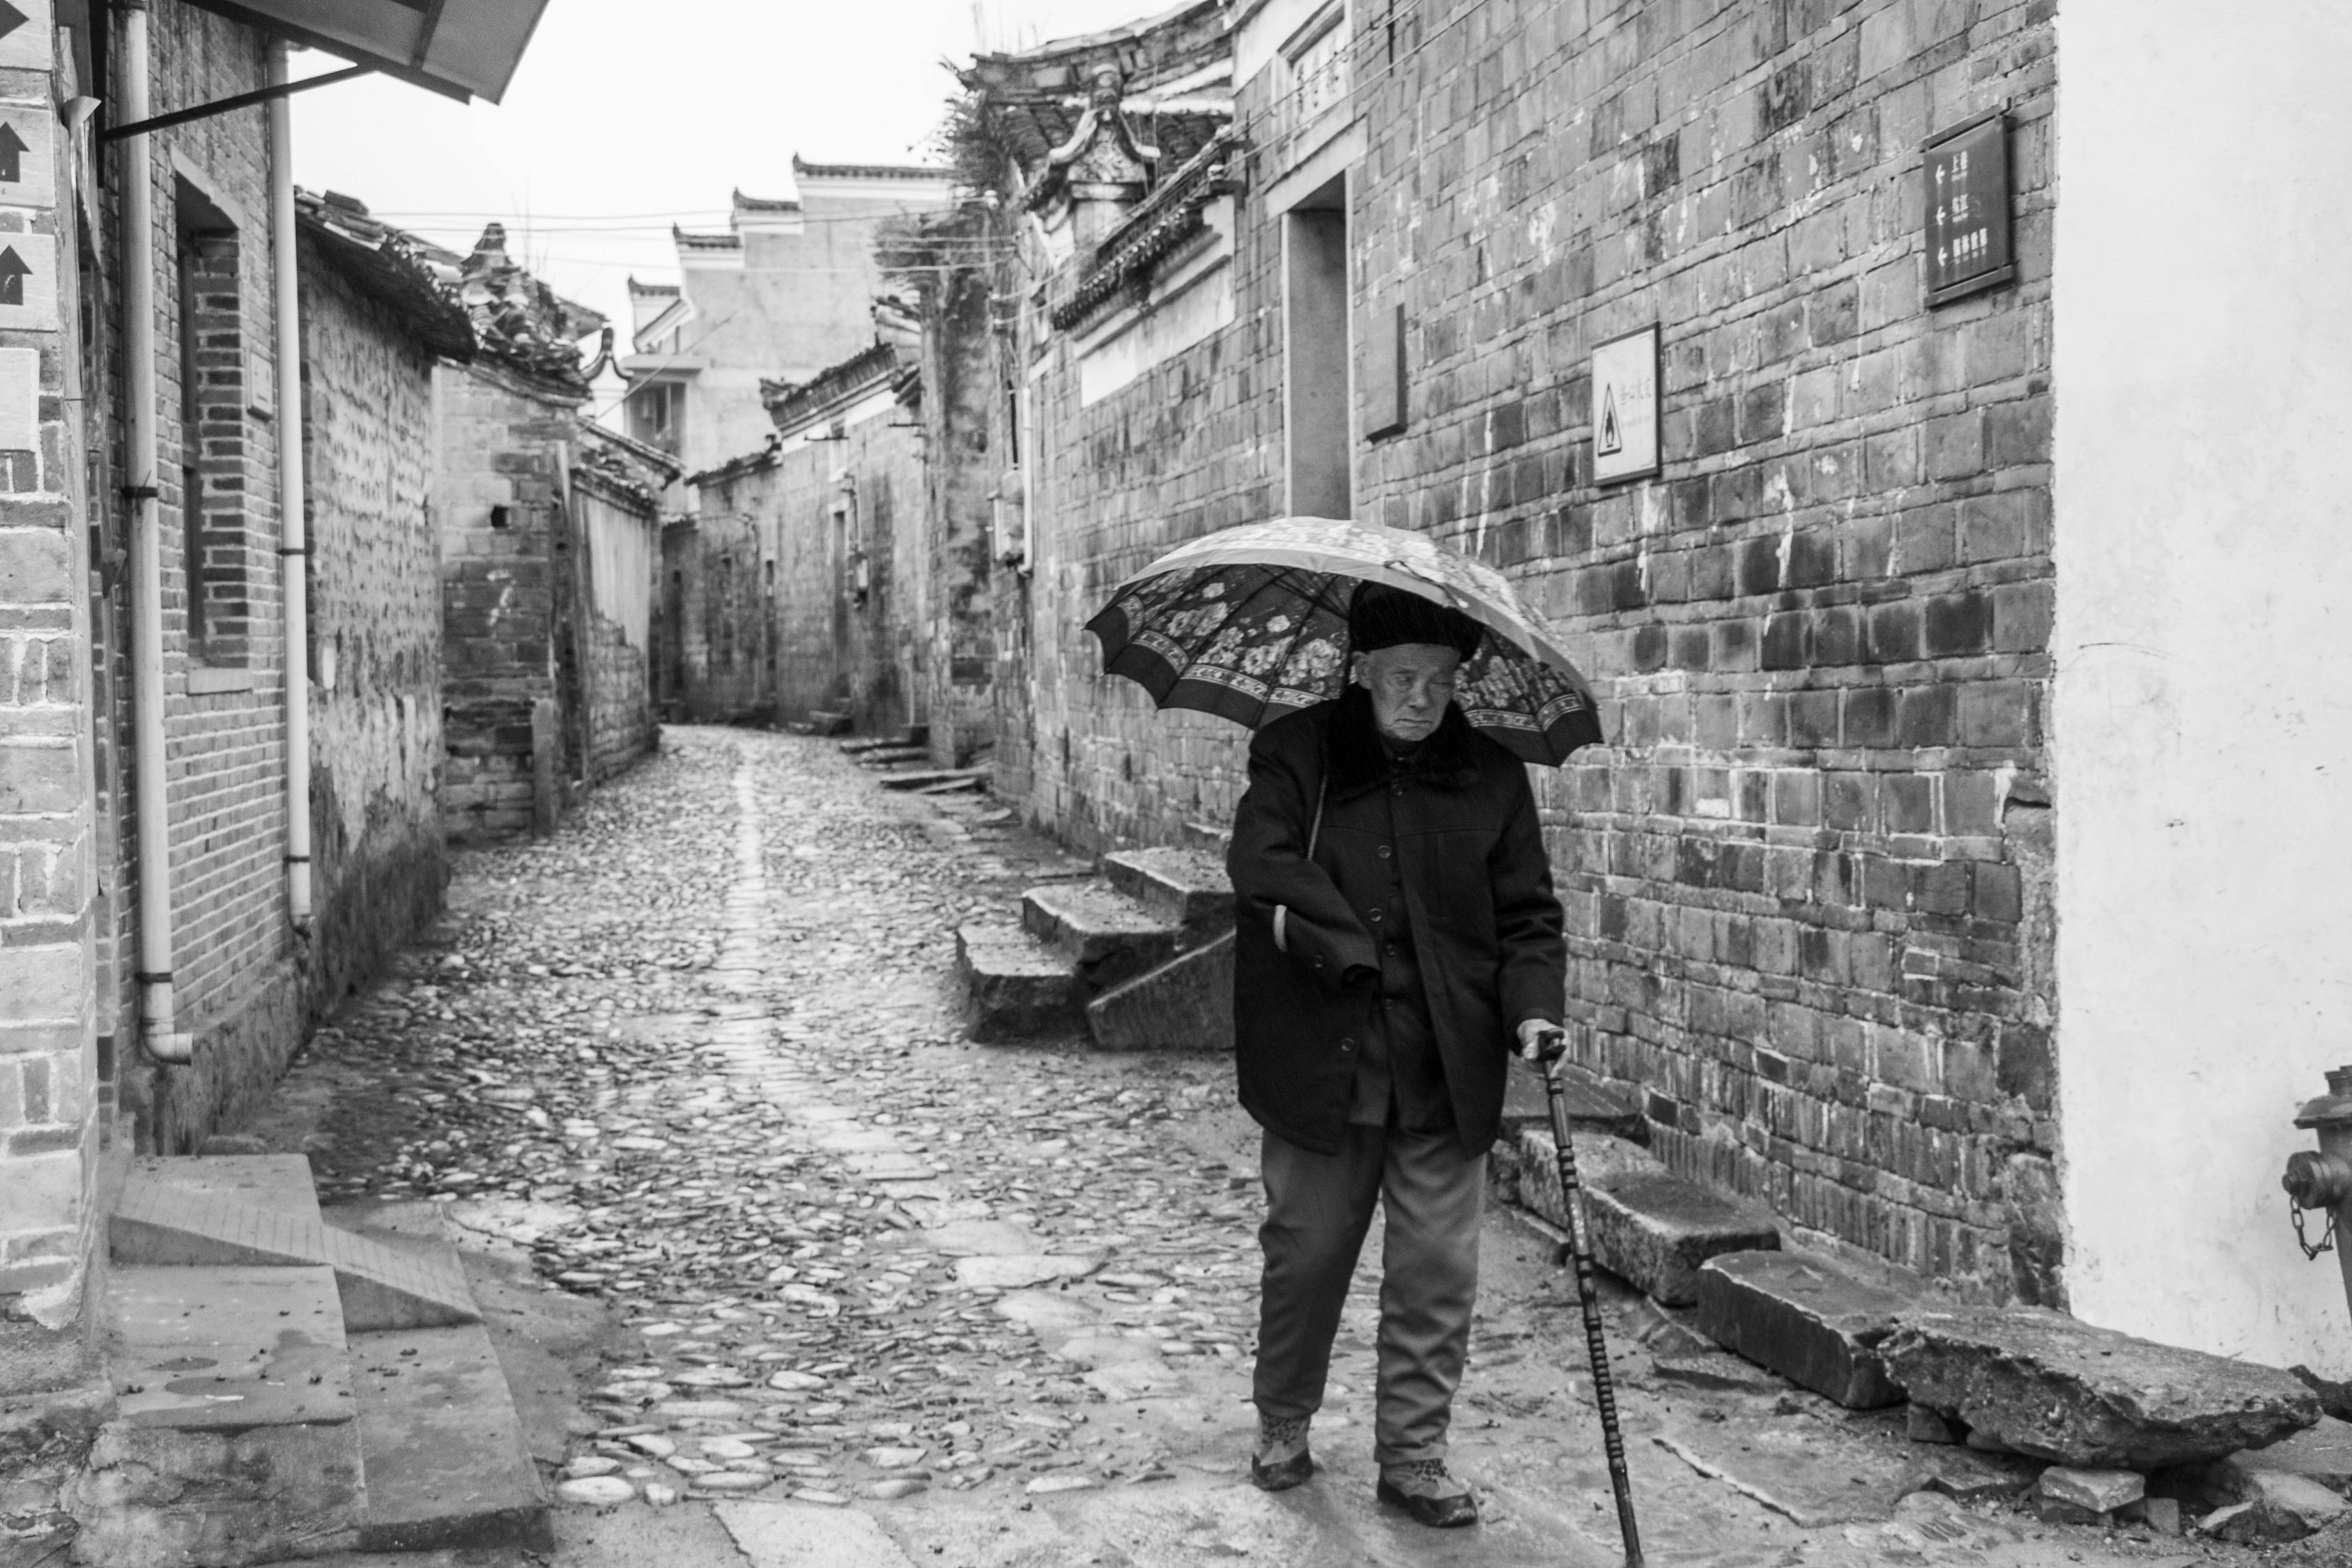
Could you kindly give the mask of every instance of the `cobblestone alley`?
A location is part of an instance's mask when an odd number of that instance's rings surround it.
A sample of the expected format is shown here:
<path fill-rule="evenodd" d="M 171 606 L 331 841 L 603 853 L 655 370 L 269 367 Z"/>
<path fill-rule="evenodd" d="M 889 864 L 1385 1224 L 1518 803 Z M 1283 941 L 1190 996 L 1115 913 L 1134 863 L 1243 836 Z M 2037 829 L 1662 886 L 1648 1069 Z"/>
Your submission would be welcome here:
<path fill-rule="evenodd" d="M 310 1152 L 326 1204 L 437 1198 L 456 1227 L 540 1462 L 562 1487 L 557 1560 L 568 1568 L 628 1564 L 1071 1564 L 1611 1563 L 1618 1556 L 1570 1290 L 1546 1239 L 1496 1204 L 1486 1220 L 1485 1301 L 1455 1428 L 1455 1463 L 1488 1500 L 1481 1530 L 1436 1535 L 1374 1505 L 1369 1437 L 1373 1273 L 1360 1271 L 1307 1488 L 1269 1498 L 1246 1483 L 1256 1256 L 1255 1133 L 1232 1102 L 1228 1060 L 979 1046 L 961 1040 L 951 973 L 953 926 L 1041 879 L 1081 872 L 985 798 L 887 795 L 825 742 L 761 732 L 671 729 L 658 757 L 596 797 L 551 840 L 468 855 L 436 932 L 314 1040 L 266 1113 L 216 1150 Z M 2050 1524 L 1979 1498 L 1965 1452 L 1906 1443 L 1900 1412 L 1854 1415 L 1696 1346 L 1687 1330 L 1623 1291 L 1612 1303 L 1635 1484 L 1653 1562 L 1724 1564 L 2187 1563 L 2233 1549 Z"/>

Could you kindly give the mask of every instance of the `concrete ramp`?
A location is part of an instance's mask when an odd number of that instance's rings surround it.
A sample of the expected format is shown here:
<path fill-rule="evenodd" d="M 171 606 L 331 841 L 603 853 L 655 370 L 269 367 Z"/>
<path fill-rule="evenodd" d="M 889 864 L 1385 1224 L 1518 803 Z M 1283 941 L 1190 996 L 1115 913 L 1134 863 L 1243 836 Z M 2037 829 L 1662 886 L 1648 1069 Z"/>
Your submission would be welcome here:
<path fill-rule="evenodd" d="M 196 1159 L 142 1159 L 130 1173 L 110 1225 L 110 1251 L 116 1263 L 138 1266 L 324 1266 L 332 1269 L 341 1302 L 343 1327 L 350 1333 L 477 1323 L 480 1317 L 453 1254 L 424 1254 L 398 1249 L 322 1223 L 305 1161 L 299 1156 L 241 1156 Z M 299 1190 L 291 1188 L 277 1167 L 289 1161 L 301 1167 Z M 216 1173 L 219 1166 L 241 1168 Z"/>

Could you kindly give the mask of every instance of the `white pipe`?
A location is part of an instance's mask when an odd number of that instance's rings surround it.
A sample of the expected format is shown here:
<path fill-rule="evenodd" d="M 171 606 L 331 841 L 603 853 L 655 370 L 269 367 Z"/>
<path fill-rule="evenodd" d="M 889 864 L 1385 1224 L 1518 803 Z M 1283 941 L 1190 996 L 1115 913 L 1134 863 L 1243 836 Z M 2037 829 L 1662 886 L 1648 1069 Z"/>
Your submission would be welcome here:
<path fill-rule="evenodd" d="M 282 96 L 268 104 L 276 314 L 277 401 L 286 708 L 287 878 L 289 917 L 295 929 L 308 933 L 312 918 L 309 683 L 307 669 L 307 557 L 302 440 L 301 352 L 298 249 L 289 100 Z M 279 87 L 288 81 L 288 47 L 281 40 L 268 46 L 268 83 Z"/>
<path fill-rule="evenodd" d="M 158 453 L 153 223 L 150 137 L 142 133 L 123 141 L 123 331 L 134 563 L 131 648 L 133 668 L 135 806 L 139 877 L 141 1037 L 148 1053 L 158 1060 L 184 1064 L 193 1058 L 193 1037 L 174 1028 L 163 639 L 162 539 Z M 131 122 L 150 116 L 149 15 L 142 0 L 126 0 L 123 9 L 119 118 Z"/>

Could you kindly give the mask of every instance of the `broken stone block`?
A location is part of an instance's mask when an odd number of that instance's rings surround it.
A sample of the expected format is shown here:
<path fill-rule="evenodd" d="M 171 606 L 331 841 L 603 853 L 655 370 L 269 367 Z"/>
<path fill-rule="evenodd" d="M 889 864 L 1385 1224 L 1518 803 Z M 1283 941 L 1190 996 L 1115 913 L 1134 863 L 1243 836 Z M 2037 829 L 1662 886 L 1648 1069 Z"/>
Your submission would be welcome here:
<path fill-rule="evenodd" d="M 1962 1435 L 1951 1423 L 1937 1413 L 1915 1403 L 1906 1405 L 1906 1436 L 1910 1441 L 1926 1444 L 1957 1446 L 1962 1442 Z"/>
<path fill-rule="evenodd" d="M 2220 1540 L 2246 1544 L 2273 1544 L 2304 1540 L 2352 1512 L 2352 1505 L 2317 1483 L 2298 1476 L 2273 1473 L 2255 1478 L 2252 1483 L 2253 1497 L 2210 1512 L 2198 1522 L 2200 1532 Z"/>
<path fill-rule="evenodd" d="M 2352 1496 L 2352 1424 L 2327 1415 L 2313 1426 L 2267 1447 L 2231 1455 L 2213 1468 L 2229 1470 L 2237 1483 L 2231 1488 L 2231 1500 L 2242 1500 L 2249 1494 L 2243 1489 L 2246 1479 L 2263 1473 L 2297 1475 L 2316 1482 L 2340 1496 Z"/>
<path fill-rule="evenodd" d="M 1930 1449 L 1916 1461 L 1919 1486 L 1967 1503 L 2014 1497 L 2034 1483 L 2040 1467 L 2034 1462 L 2013 1457 L 1992 1457 L 1957 1447 Z"/>
<path fill-rule="evenodd" d="M 2179 1536 L 2182 1531 L 2182 1515 L 2179 1502 L 2173 1498 L 2144 1498 L 2137 1507 L 2137 1517 L 2158 1534 L 2167 1536 Z"/>
<path fill-rule="evenodd" d="M 1890 1374 L 1914 1401 L 1968 1425 L 1972 1447 L 1981 1439 L 2071 1467 L 2139 1468 L 2210 1461 L 2241 1448 L 2263 1446 L 2314 1425 L 2321 1415 L 2316 1395 L 2284 1372 L 2160 1344 L 2084 1324 L 2046 1309 L 1976 1307 L 1911 1311 L 1879 1349 Z"/>
<path fill-rule="evenodd" d="M 1852 1410 L 1897 1404 L 1904 1396 L 1889 1379 L 1874 1347 L 1892 1332 L 1896 1316 L 1914 1303 L 1896 1292 L 1854 1279 L 1814 1258 L 1776 1250 L 1728 1253 L 1707 1259 L 1697 1271 L 1696 1287 L 1700 1327 L 1722 1346 Z"/>
<path fill-rule="evenodd" d="M 2034 1488 L 2038 1496 L 2069 1504 L 2094 1514 L 2111 1513 L 2142 1499 L 2146 1494 L 2145 1478 L 2137 1471 L 2053 1466 L 2042 1472 Z"/>

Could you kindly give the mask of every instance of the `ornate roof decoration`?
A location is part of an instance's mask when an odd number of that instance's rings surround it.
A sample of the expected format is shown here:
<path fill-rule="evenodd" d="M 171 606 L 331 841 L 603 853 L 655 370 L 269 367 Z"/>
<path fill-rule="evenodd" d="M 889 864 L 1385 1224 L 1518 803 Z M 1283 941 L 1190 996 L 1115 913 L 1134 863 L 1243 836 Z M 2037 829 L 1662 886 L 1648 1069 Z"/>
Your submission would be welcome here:
<path fill-rule="evenodd" d="M 1244 145 L 1239 132 L 1229 128 L 1213 139 L 1193 159 L 1169 177 L 1103 238 L 1079 276 L 1070 297 L 1052 310 L 1049 320 L 1055 330 L 1066 330 L 1086 318 L 1129 285 L 1146 279 L 1158 263 L 1205 226 L 1204 212 L 1212 202 L 1234 189 L 1231 167 Z"/>
<path fill-rule="evenodd" d="M 1122 80 L 1117 71 L 1107 67 L 1095 74 L 1087 105 L 1066 141 L 1047 153 L 1044 168 L 1023 201 L 1033 211 L 1072 187 L 1092 185 L 1130 186 L 1138 197 L 1148 185 L 1161 156 L 1159 147 L 1139 138 L 1121 108 Z"/>
<path fill-rule="evenodd" d="M 582 374 L 578 340 L 604 324 L 603 316 L 568 302 L 508 256 L 503 226 L 491 222 L 461 266 L 457 291 L 483 354 L 584 396 L 588 388 Z"/>
<path fill-rule="evenodd" d="M 364 203 L 339 193 L 316 194 L 298 188 L 295 194 L 298 231 L 364 293 L 396 313 L 425 349 L 462 362 L 473 358 L 478 345 L 467 312 L 459 303 L 454 272 L 436 263 L 445 252 L 370 216 Z"/>
<path fill-rule="evenodd" d="M 987 121 L 992 157 L 1002 154 L 1018 167 L 1021 197 L 1030 205 L 1049 200 L 1064 180 L 1055 154 L 1090 146 L 1107 131 L 1099 94 L 1106 73 L 1117 79 L 1117 110 L 1132 151 L 1151 150 L 1155 173 L 1186 166 L 1216 133 L 1233 122 L 1232 55 L 1224 0 L 1189 0 L 1172 10 L 1128 26 L 1053 42 L 1016 53 L 979 55 L 958 76 L 968 95 L 968 113 Z M 964 178 L 977 184 L 980 171 L 959 167 Z"/>

